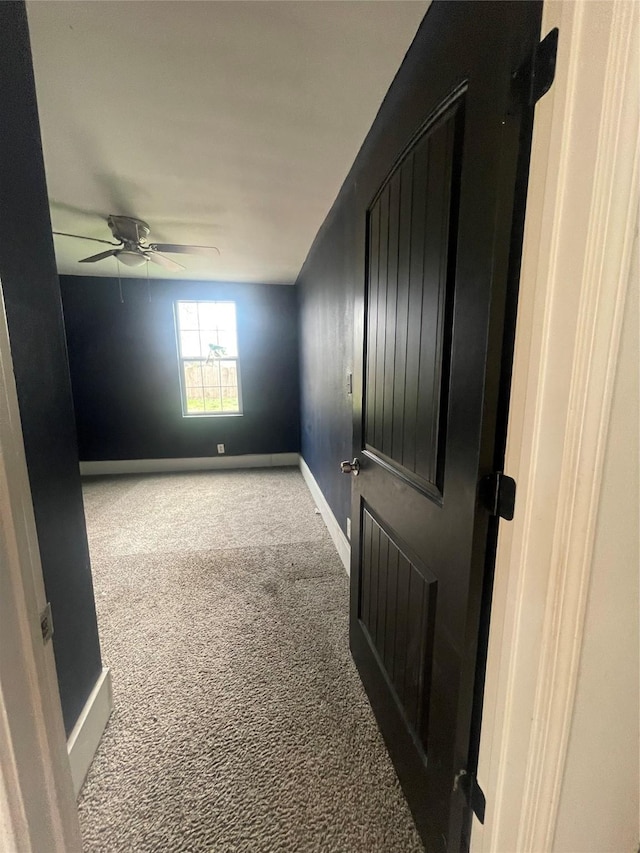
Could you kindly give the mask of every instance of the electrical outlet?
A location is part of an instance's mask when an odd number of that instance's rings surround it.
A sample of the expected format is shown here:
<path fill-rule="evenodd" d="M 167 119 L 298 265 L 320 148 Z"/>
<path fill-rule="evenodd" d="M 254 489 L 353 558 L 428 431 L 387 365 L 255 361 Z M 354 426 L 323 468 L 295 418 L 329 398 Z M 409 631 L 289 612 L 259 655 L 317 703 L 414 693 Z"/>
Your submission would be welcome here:
<path fill-rule="evenodd" d="M 225 454 L 225 446 L 223 443 L 219 443 L 218 445 L 217 443 L 217 450 L 218 454 Z"/>
<path fill-rule="evenodd" d="M 350 542 L 351 538 L 351 519 L 347 516 L 346 523 L 346 529 L 347 537 Z"/>

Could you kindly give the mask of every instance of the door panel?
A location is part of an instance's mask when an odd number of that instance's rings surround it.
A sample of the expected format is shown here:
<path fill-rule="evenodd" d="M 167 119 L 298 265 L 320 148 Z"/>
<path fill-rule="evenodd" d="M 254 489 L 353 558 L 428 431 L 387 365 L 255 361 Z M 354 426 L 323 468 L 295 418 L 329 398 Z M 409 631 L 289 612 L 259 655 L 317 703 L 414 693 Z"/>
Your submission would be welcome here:
<path fill-rule="evenodd" d="M 487 617 L 497 522 L 478 500 L 480 478 L 502 467 L 512 328 L 504 323 L 508 305 L 515 305 L 532 112 L 514 90 L 513 74 L 532 55 L 540 35 L 541 2 L 433 2 L 389 96 L 384 133 L 375 124 L 358 163 L 356 196 L 362 256 L 362 309 L 354 401 L 354 453 L 362 463 L 352 489 L 351 649 L 417 825 L 428 851 L 464 851 L 469 843 L 470 814 L 461 779 L 475 772 L 483 677 L 481 626 Z"/>
<path fill-rule="evenodd" d="M 363 554 L 361 564 L 361 592 L 360 618 L 396 701 L 401 708 L 414 737 L 425 750 L 427 745 L 429 704 L 437 587 L 437 580 L 426 568 L 403 553 L 402 547 L 375 517 L 364 507 L 362 523 Z"/>
<path fill-rule="evenodd" d="M 407 151 L 368 210 L 369 282 L 367 305 L 366 397 L 365 450 L 387 463 L 422 490 L 440 500 L 443 475 L 451 327 L 451 312 L 455 265 L 455 247 L 462 125 L 462 104 L 461 99 L 430 124 Z"/>

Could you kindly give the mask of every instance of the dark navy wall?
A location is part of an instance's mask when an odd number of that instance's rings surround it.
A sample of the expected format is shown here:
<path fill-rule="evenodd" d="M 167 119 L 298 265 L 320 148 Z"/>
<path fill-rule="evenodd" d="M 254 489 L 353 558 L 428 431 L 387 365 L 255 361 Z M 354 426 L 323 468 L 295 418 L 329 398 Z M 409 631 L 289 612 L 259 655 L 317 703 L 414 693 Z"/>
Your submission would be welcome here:
<path fill-rule="evenodd" d="M 390 166 L 419 129 L 424 117 L 422 92 L 427 83 L 423 58 L 430 49 L 429 32 L 424 19 L 330 212 L 318 233 L 298 278 L 301 337 L 300 353 L 301 377 L 301 453 L 328 501 L 335 516 L 345 532 L 350 503 L 351 478 L 340 474 L 339 462 L 352 456 L 353 416 L 351 398 L 346 395 L 345 378 L 347 370 L 354 369 L 354 401 L 359 399 L 361 356 L 354 351 L 354 338 L 358 338 L 361 347 L 364 298 L 366 211 L 375 193 L 384 180 Z M 465 15 L 464 4 L 443 4 L 450 14 Z M 442 14 L 435 3 L 426 14 Z"/>
<path fill-rule="evenodd" d="M 293 287 L 273 285 L 188 282 L 157 280 L 122 279 L 122 302 L 117 278 L 60 276 L 81 460 L 87 461 L 156 458 L 215 457 L 217 443 L 225 443 L 226 455 L 270 454 L 299 451 L 299 427 L 297 295 Z M 180 300 L 230 299 L 236 301 L 243 407 L 243 416 L 185 418 L 182 414 L 173 302 Z"/>
<path fill-rule="evenodd" d="M 0 7 L 0 30 L 3 34 L 0 69 L 0 277 L 8 324 L 23 434 L 46 593 L 52 605 L 54 632 L 53 643 L 65 725 L 68 734 L 76 721 L 100 673 L 101 663 L 79 472 L 76 437 L 58 280 L 55 266 L 26 16 L 23 2 L 1 2 Z"/>
<path fill-rule="evenodd" d="M 353 330 L 355 278 L 357 272 L 353 244 L 355 219 L 353 194 L 343 193 L 339 204 L 334 206 L 305 263 L 297 282 L 300 312 L 301 454 L 312 472 L 341 527 L 346 533 L 346 520 L 350 513 L 350 478 L 339 473 L 339 462 L 352 456 L 352 396 L 347 392 L 347 373 L 353 370 Z"/>

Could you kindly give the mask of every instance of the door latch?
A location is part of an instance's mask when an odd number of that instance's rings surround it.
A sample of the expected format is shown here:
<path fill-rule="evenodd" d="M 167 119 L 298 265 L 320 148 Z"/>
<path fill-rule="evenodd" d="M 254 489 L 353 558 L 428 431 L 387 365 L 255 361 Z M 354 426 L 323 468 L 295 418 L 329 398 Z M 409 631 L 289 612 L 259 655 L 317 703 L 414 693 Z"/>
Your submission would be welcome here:
<path fill-rule="evenodd" d="M 340 465 L 341 472 L 344 474 L 352 473 L 355 477 L 359 474 L 360 470 L 360 463 L 357 457 L 354 457 L 352 461 L 350 462 L 347 460 L 341 462 Z"/>

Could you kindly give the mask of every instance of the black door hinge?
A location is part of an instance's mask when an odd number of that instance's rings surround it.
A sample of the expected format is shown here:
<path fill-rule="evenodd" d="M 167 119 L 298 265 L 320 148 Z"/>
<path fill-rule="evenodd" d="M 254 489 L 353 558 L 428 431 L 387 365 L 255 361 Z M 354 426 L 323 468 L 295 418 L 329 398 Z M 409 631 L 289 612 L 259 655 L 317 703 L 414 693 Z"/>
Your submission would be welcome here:
<path fill-rule="evenodd" d="M 493 515 L 508 520 L 512 520 L 514 516 L 516 488 L 515 480 L 501 472 L 495 472 L 481 478 L 479 486 L 479 499 L 483 506 Z"/>
<path fill-rule="evenodd" d="M 460 789 L 463 793 L 466 799 L 468 807 L 472 810 L 481 824 L 484 824 L 486 808 L 486 798 L 481 788 L 478 783 L 475 773 L 471 773 L 463 769 L 456 774 L 454 785 L 454 791 Z"/>
<path fill-rule="evenodd" d="M 520 99 L 532 107 L 550 89 L 555 77 L 558 41 L 559 33 L 558 28 L 553 28 L 537 46 L 532 57 L 528 58 L 513 75 L 514 85 Z"/>

